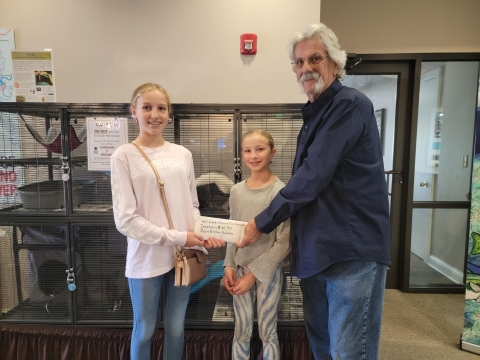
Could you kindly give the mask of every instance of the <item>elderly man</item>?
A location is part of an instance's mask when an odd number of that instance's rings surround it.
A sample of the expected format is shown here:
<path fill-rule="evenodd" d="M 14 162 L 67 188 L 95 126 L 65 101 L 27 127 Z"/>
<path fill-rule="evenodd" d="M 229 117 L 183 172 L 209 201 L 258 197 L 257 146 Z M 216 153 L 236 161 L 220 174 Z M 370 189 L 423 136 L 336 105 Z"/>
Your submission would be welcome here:
<path fill-rule="evenodd" d="M 306 330 L 315 359 L 377 360 L 387 267 L 389 260 L 389 210 L 381 146 L 372 103 L 363 93 L 341 85 L 345 72 L 346 53 L 340 47 L 336 35 L 323 24 L 315 24 L 293 38 L 288 46 L 292 68 L 302 89 L 309 100 L 302 109 L 303 125 L 298 136 L 292 177 L 267 208 L 248 223 L 244 236 L 238 247 L 248 246 L 258 240 L 262 233 L 269 233 L 282 222 L 291 217 L 293 236 L 291 273 L 301 279 Z"/>

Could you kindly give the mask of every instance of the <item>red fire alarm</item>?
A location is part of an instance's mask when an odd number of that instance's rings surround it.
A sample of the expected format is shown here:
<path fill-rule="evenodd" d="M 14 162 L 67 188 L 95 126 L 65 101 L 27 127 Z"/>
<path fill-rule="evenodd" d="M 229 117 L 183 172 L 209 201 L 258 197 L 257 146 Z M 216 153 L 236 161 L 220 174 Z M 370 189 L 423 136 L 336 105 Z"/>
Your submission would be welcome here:
<path fill-rule="evenodd" d="M 240 53 L 243 55 L 252 55 L 256 54 L 257 50 L 257 35 L 255 34 L 249 33 L 245 33 L 240 36 L 241 43 L 240 46 Z"/>

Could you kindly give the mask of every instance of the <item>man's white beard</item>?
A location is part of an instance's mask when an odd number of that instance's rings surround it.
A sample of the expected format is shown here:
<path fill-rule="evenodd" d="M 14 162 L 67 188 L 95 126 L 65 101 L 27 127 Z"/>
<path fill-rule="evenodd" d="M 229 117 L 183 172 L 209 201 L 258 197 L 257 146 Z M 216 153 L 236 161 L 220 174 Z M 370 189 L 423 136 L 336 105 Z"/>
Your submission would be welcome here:
<path fill-rule="evenodd" d="M 315 72 L 307 72 L 302 75 L 299 81 L 300 88 L 301 92 L 304 92 L 303 83 L 308 80 L 315 80 L 316 84 L 314 90 L 310 93 L 304 93 L 308 96 L 312 95 L 311 96 L 315 97 L 315 95 L 320 94 L 324 91 L 324 88 L 325 84 L 322 77 L 321 77 L 319 73 Z"/>

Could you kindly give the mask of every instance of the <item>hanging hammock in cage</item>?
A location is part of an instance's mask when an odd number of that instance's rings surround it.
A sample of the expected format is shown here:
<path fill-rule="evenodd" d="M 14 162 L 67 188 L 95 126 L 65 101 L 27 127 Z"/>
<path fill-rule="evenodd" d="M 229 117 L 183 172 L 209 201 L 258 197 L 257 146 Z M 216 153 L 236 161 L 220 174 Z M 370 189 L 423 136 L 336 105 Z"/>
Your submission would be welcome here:
<path fill-rule="evenodd" d="M 61 130 L 52 125 L 48 130 L 44 139 L 34 128 L 32 128 L 26 121 L 21 114 L 18 114 L 25 124 L 27 129 L 37 142 L 41 144 L 45 149 L 54 153 L 62 153 L 61 134 Z M 74 127 L 70 123 L 69 128 L 70 148 L 71 152 L 85 142 L 87 133 L 85 124 L 77 133 Z"/>

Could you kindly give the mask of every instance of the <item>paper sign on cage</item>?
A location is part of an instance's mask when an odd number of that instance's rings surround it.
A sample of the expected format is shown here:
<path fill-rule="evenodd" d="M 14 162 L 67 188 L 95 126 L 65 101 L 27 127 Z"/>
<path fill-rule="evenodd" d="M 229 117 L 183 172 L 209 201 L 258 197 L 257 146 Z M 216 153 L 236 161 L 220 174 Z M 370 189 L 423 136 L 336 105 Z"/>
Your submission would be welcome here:
<path fill-rule="evenodd" d="M 238 243 L 242 238 L 244 234 L 245 228 L 247 222 L 201 216 L 196 220 L 195 225 L 195 233 L 201 235 L 206 239 L 209 237 L 216 237 L 227 242 L 234 243 Z"/>

